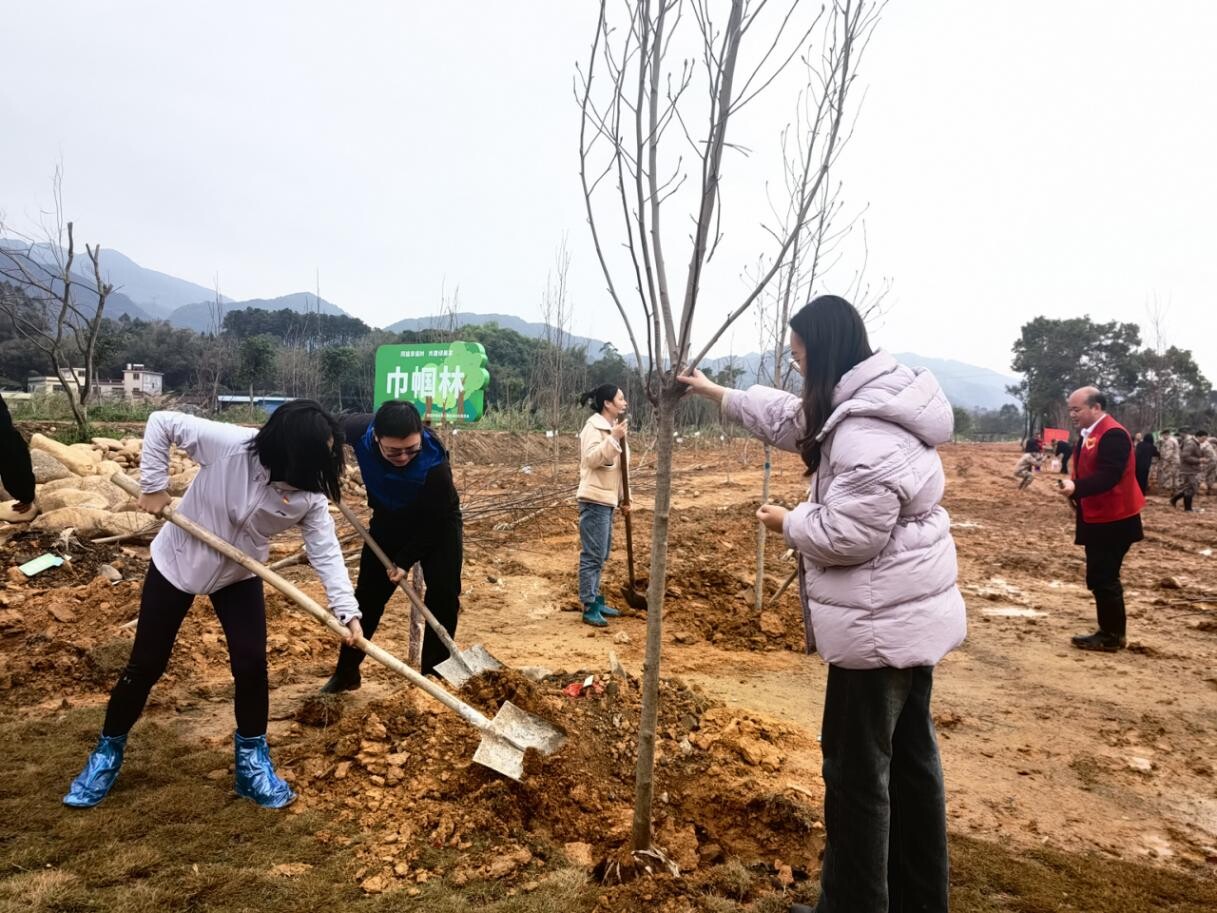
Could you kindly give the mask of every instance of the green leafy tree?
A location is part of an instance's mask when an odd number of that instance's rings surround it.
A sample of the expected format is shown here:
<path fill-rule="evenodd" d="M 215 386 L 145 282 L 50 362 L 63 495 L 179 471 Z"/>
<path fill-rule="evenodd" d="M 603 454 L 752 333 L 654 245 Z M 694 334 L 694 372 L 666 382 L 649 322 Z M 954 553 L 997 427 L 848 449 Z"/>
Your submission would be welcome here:
<path fill-rule="evenodd" d="M 273 340 L 266 336 L 251 336 L 242 341 L 239 352 L 240 365 L 239 376 L 249 389 L 250 404 L 252 405 L 256 386 L 267 382 L 273 374 L 275 363 L 275 346 Z"/>
<path fill-rule="evenodd" d="M 1048 422 L 1059 424 L 1064 420 L 1064 402 L 1071 390 L 1092 384 L 1102 389 L 1113 403 L 1121 402 L 1134 390 L 1138 380 L 1137 348 L 1140 344 L 1140 332 L 1137 324 L 1116 322 L 1096 323 L 1086 316 L 1080 318 L 1060 319 L 1038 317 L 1023 325 L 1019 339 L 1014 342 L 1012 367 L 1024 375 L 1023 380 L 1007 389 L 1023 402 L 1032 425 Z"/>
<path fill-rule="evenodd" d="M 359 354 L 352 346 L 336 346 L 322 349 L 322 373 L 336 397 L 338 410 L 343 410 L 343 391 L 346 386 L 352 383 L 356 376 L 359 363 Z"/>

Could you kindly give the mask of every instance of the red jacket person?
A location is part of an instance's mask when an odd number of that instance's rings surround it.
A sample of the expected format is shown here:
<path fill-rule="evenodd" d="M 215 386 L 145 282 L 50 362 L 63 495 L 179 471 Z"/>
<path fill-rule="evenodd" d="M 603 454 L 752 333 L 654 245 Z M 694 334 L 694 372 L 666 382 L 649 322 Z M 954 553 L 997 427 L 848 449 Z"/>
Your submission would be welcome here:
<path fill-rule="evenodd" d="M 1114 652 L 1125 646 L 1126 618 L 1120 572 L 1123 560 L 1131 545 L 1144 537 L 1140 513 L 1146 501 L 1135 478 L 1135 462 L 1131 438 L 1128 432 L 1106 412 L 1107 399 L 1096 387 L 1085 387 L 1072 392 L 1067 401 L 1071 422 L 1080 430 L 1081 439 L 1076 451 L 1073 478 L 1062 483 L 1061 492 L 1074 501 L 1076 514 L 1075 544 L 1084 546 L 1086 562 L 1086 586 L 1094 594 L 1099 628 L 1094 634 L 1073 636 L 1072 643 L 1080 649 Z"/>

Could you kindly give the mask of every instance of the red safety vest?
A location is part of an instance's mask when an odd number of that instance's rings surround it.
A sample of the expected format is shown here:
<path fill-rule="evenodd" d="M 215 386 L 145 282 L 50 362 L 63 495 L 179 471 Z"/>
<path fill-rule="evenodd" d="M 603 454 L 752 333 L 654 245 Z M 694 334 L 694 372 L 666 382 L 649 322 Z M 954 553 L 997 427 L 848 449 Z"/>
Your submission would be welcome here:
<path fill-rule="evenodd" d="M 1109 490 L 1080 499 L 1082 519 L 1087 523 L 1109 523 L 1129 518 L 1140 513 L 1146 501 L 1135 478 L 1135 450 L 1130 446 L 1127 463 L 1119 482 Z M 1105 415 L 1090 434 L 1085 438 L 1076 451 L 1073 475 L 1075 480 L 1088 476 L 1096 470 L 1100 439 L 1107 433 L 1118 433 L 1130 438 L 1127 431 L 1109 415 Z"/>

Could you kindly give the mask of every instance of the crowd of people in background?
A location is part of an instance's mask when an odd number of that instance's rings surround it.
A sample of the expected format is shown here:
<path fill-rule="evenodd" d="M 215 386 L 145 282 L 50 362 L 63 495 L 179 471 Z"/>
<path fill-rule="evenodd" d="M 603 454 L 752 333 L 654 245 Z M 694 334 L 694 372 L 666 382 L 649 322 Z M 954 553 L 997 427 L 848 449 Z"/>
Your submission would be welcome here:
<path fill-rule="evenodd" d="M 1181 506 L 1185 512 L 1193 512 L 1196 496 L 1217 494 L 1217 438 L 1210 437 L 1206 429 L 1198 429 L 1193 431 L 1164 429 L 1156 439 L 1153 432 L 1136 432 L 1132 438 L 1135 480 L 1143 496 L 1152 493 L 1169 495 L 1171 507 Z M 1035 473 L 1048 469 L 1066 476 L 1070 475 L 1069 460 L 1076 445 L 1069 440 L 1059 439 L 1052 442 L 1051 452 L 1041 436 L 1027 438 L 1013 474 L 1019 481 L 1019 491 L 1032 485 Z M 1050 452 L 1056 457 L 1050 464 L 1047 456 Z"/>

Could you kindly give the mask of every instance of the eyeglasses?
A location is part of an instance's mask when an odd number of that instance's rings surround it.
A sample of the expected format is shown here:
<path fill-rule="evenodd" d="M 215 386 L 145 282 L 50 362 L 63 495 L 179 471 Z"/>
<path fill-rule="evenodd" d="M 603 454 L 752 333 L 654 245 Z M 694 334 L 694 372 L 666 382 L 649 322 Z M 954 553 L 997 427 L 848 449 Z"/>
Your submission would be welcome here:
<path fill-rule="evenodd" d="M 386 448 L 378 438 L 377 442 L 383 455 L 387 458 L 394 458 L 404 456 L 412 458 L 418 455 L 422 449 L 421 445 L 411 448 Z"/>

